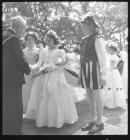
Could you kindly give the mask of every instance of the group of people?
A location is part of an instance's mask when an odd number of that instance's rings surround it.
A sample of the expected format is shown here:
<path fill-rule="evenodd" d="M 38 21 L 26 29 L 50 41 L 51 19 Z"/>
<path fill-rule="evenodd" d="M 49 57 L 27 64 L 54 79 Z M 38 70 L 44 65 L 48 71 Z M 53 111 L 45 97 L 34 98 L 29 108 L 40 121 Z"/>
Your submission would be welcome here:
<path fill-rule="evenodd" d="M 35 120 L 37 127 L 43 127 L 43 126 L 60 128 L 65 124 L 63 123 L 73 124 L 78 121 L 78 115 L 75 104 L 77 95 L 77 88 L 69 84 L 65 75 L 65 67 L 69 61 L 66 52 L 62 49 L 59 48 L 61 40 L 58 36 L 55 31 L 51 30 L 48 31 L 45 36 L 44 39 L 46 46 L 36 47 L 36 37 L 34 33 L 30 32 L 26 34 L 25 38 L 25 42 L 26 48 L 22 49 L 20 42 L 20 38 L 24 35 L 27 25 L 25 20 L 20 16 L 12 17 L 11 23 L 11 27 L 8 29 L 7 34 L 3 41 L 3 110 L 3 135 L 22 135 L 22 125 L 23 113 L 25 113 L 25 118 Z M 108 55 L 103 37 L 99 32 L 99 27 L 92 16 L 87 16 L 81 23 L 82 29 L 85 35 L 80 46 L 80 70 L 77 82 L 81 87 L 85 89 L 87 96 L 90 112 L 90 119 L 86 125 L 82 128 L 82 131 L 88 131 L 88 134 L 93 134 L 100 131 L 104 130 L 104 124 L 102 120 L 103 112 L 103 105 L 111 106 L 111 105 L 115 107 L 118 103 L 118 101 L 122 103 L 124 93 L 123 88 L 119 74 L 115 68 L 117 63 L 115 58 L 111 61 L 108 60 Z M 102 98 L 102 91 L 103 89 L 104 98 Z M 112 73 L 111 78 L 109 78 L 110 72 Z M 109 50 L 110 54 L 112 54 L 111 48 Z M 104 104 L 103 100 L 107 100 L 104 102 L 107 104 Z M 119 80 L 119 84 L 118 85 L 117 80 Z M 108 98 L 112 101 L 109 102 Z M 111 93 L 108 93 L 109 89 Z M 117 100 L 115 104 L 115 99 Z M 106 97 L 107 94 L 109 97 Z"/>
<path fill-rule="evenodd" d="M 127 68 L 128 70 L 127 53 L 125 49 L 123 49 L 119 54 L 118 51 L 117 44 L 115 43 L 111 43 L 106 46 L 108 46 L 107 48 L 108 56 L 109 68 L 110 72 L 109 77 L 107 80 L 107 85 L 104 87 L 103 94 L 104 107 L 111 109 L 118 108 L 116 107 L 126 108 L 126 99 L 128 99 L 128 73 Z"/>

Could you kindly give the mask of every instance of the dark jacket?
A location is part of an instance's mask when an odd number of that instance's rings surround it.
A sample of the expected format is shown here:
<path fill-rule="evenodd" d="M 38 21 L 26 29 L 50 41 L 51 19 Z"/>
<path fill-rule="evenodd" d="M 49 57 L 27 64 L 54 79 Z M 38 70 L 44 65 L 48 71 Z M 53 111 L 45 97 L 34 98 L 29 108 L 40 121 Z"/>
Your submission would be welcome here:
<path fill-rule="evenodd" d="M 3 86 L 6 87 L 21 85 L 25 83 L 24 74 L 28 74 L 27 75 L 30 73 L 30 69 L 28 65 L 28 64 L 23 57 L 23 53 L 20 42 L 19 38 L 16 35 L 15 31 L 13 29 L 9 28 L 7 32 L 7 35 L 4 41 L 3 40 L 2 49 L 2 62 L 3 80 Z"/>
<path fill-rule="evenodd" d="M 93 34 L 89 36 L 84 37 L 82 43 L 81 42 L 80 55 L 80 63 L 86 62 L 86 60 L 91 59 L 95 61 L 99 61 L 98 60 L 95 48 L 95 42 L 96 38 L 104 37 L 102 35 L 97 33 L 98 34 Z"/>

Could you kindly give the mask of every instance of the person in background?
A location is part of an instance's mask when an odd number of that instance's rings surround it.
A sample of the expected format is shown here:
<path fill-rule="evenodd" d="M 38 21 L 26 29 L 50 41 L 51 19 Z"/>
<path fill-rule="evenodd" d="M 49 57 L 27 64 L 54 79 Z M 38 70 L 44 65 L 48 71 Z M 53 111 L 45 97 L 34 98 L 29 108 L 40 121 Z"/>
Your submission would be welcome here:
<path fill-rule="evenodd" d="M 39 57 L 39 53 L 40 49 L 36 47 L 36 41 L 37 39 L 34 33 L 32 32 L 28 32 L 25 37 L 25 45 L 27 47 L 23 50 L 25 57 L 26 61 L 27 59 L 28 64 L 31 64 L 32 65 L 37 63 Z M 32 76 L 28 75 L 28 76 L 25 75 L 26 84 L 23 85 L 22 93 L 23 101 L 23 110 L 25 114 L 26 112 L 26 111 L 28 104 L 31 92 L 32 87 L 34 80 L 35 79 L 30 77 Z"/>
<path fill-rule="evenodd" d="M 117 66 L 117 65 L 119 61 L 119 57 L 117 55 L 117 50 L 118 52 L 117 45 L 114 43 L 108 45 L 108 55 L 110 67 L 110 72 L 109 76 L 107 80 L 107 84 L 104 88 L 103 91 L 104 89 L 103 97 L 104 107 L 106 107 L 110 109 L 114 109 L 118 107 L 124 108 L 124 109 L 126 108 L 125 93 L 123 87 L 122 79 L 118 69 Z"/>
<path fill-rule="evenodd" d="M 119 59 L 119 62 L 117 64 L 117 69 L 119 70 L 120 74 L 121 75 L 122 75 L 124 63 L 121 56 L 120 57 L 120 52 L 118 52 L 117 55 Z"/>
<path fill-rule="evenodd" d="M 124 47 L 122 51 L 120 53 L 121 59 L 122 57 L 123 64 L 123 68 L 121 78 L 122 76 L 122 80 L 124 91 L 125 91 L 126 99 L 128 99 L 128 52 L 127 47 Z"/>
<path fill-rule="evenodd" d="M 2 63 L 3 81 L 2 86 L 3 84 L 2 101 L 2 113 L 3 127 L 2 129 L 3 135 L 22 135 L 22 122 L 23 112 L 22 93 L 22 85 L 25 83 L 24 74 L 27 74 L 27 76 L 30 72 L 30 68 L 28 64 L 24 58 L 24 55 L 21 46 L 20 40 L 19 38 L 23 35 L 27 25 L 25 20 L 20 16 L 15 16 L 17 17 L 12 17 L 11 23 L 11 27 L 9 28 L 8 28 L 6 37 L 4 41 L 3 40 L 2 57 Z"/>
<path fill-rule="evenodd" d="M 81 84 L 86 90 L 89 105 L 90 113 L 90 122 L 83 127 L 82 130 L 83 131 L 88 131 L 88 134 L 94 134 L 103 130 L 104 128 L 104 124 L 102 120 L 103 110 L 103 102 L 101 96 L 101 89 L 106 85 L 107 69 L 107 63 L 108 65 L 107 59 L 107 55 L 105 46 L 105 42 L 103 38 L 99 32 L 99 27 L 92 16 L 87 16 L 82 22 L 81 21 L 82 25 L 83 32 L 88 36 L 84 37 L 84 38 L 81 44 L 80 64 L 81 68 L 80 69 L 80 73 L 79 84 Z"/>

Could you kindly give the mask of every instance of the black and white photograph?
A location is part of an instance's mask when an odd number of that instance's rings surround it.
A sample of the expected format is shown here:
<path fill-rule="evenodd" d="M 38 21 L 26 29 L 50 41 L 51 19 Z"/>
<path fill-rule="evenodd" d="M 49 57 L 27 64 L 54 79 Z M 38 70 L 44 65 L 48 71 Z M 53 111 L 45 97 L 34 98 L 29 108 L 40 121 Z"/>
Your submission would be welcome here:
<path fill-rule="evenodd" d="M 45 1 L 35 1 L 33 2 L 2 2 L 2 76 L 2 135 L 106 135 L 128 135 L 128 2 L 96 1 Z"/>

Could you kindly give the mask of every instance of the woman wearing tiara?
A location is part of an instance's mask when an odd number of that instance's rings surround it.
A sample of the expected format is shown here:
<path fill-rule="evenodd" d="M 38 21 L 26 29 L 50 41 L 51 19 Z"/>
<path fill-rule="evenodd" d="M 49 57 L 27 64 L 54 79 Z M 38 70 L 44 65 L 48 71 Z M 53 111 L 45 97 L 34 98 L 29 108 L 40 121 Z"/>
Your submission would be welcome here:
<path fill-rule="evenodd" d="M 34 65 L 31 65 L 32 70 L 35 71 L 40 71 L 44 69 L 44 67 L 46 68 L 46 72 L 45 73 L 41 72 L 41 75 L 36 78 L 32 88 L 31 95 L 29 102 L 29 103 L 25 117 L 29 119 L 37 120 L 36 121 L 36 126 L 39 127 L 47 126 L 48 127 L 54 127 L 58 128 L 62 127 L 64 123 L 68 123 L 71 124 L 75 123 L 78 119 L 78 117 L 75 104 L 74 102 L 73 95 L 75 91 L 72 87 L 72 86 L 68 84 L 64 75 L 63 69 L 66 62 L 66 55 L 64 50 L 62 50 L 58 49 L 59 39 L 55 32 L 51 30 L 46 34 L 45 39 L 46 43 L 46 47 L 42 49 L 40 53 L 38 63 Z"/>

